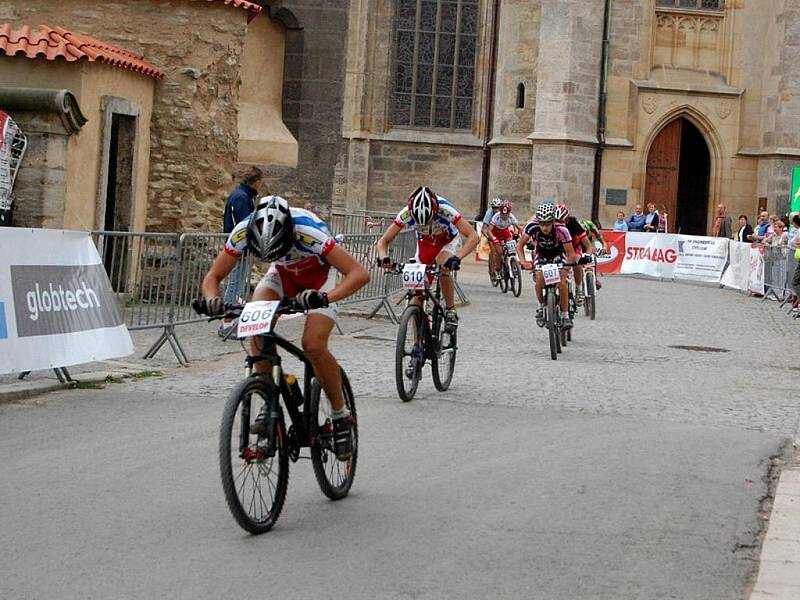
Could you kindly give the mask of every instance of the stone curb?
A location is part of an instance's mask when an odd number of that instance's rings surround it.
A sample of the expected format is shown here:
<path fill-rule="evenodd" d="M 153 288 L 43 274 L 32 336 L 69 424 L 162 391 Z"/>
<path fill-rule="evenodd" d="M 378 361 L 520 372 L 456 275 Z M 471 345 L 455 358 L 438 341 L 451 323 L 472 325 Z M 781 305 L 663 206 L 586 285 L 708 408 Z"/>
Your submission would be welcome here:
<path fill-rule="evenodd" d="M 73 376 L 73 382 L 63 383 L 51 380 L 27 381 L 3 385 L 0 389 L 0 404 L 21 401 L 53 391 L 65 389 L 73 389 L 82 384 L 99 384 L 114 381 L 120 381 L 127 378 L 131 378 L 137 373 L 141 372 L 144 368 L 123 367 L 109 370 L 81 373 Z"/>

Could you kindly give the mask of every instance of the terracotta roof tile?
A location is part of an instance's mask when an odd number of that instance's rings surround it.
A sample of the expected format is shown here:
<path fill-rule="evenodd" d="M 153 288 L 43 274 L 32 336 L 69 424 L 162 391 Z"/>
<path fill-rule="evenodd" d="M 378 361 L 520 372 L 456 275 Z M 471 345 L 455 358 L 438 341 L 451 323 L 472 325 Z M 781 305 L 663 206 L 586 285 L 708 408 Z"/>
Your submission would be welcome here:
<path fill-rule="evenodd" d="M 164 76 L 160 70 L 137 55 L 86 35 L 67 31 L 61 27 L 51 28 L 41 24 L 36 31 L 27 25 L 13 31 L 10 24 L 1 24 L 0 29 L 0 52 L 10 56 L 22 55 L 32 59 L 40 57 L 50 61 L 61 59 L 71 62 L 85 59 L 91 62 L 98 61 L 160 79 Z M 224 0 L 229 3 L 237 0 Z"/>
<path fill-rule="evenodd" d="M 224 4 L 250 11 L 256 14 L 262 11 L 262 7 L 256 3 L 245 0 L 208 0 L 211 1 L 220 1 L 224 2 Z"/>

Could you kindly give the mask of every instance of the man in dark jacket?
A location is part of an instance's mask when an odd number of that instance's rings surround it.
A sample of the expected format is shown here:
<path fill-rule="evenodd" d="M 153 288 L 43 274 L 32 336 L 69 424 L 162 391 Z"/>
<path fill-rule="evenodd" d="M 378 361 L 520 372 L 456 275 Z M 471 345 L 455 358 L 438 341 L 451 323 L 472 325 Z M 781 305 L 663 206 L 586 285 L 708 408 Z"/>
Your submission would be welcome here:
<path fill-rule="evenodd" d="M 263 173 L 258 167 L 252 167 L 247 172 L 238 186 L 229 196 L 226 202 L 223 219 L 223 231 L 229 234 L 239 222 L 247 218 L 253 212 L 255 199 L 261 188 L 263 180 Z M 239 302 L 247 296 L 247 286 L 249 282 L 249 270 L 247 264 L 247 259 L 244 255 L 238 262 L 229 276 L 224 296 L 224 301 L 227 305 Z M 221 337 L 227 337 L 235 323 L 235 320 L 224 320 L 220 326 L 219 333 Z"/>

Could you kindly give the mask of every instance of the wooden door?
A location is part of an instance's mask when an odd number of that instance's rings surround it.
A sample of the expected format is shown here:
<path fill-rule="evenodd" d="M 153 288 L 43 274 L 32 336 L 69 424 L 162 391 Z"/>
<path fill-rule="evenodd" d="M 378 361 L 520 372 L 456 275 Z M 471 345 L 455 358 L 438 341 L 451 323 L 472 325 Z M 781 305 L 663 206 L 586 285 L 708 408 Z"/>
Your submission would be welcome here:
<path fill-rule="evenodd" d="M 677 202 L 682 125 L 682 119 L 677 119 L 663 128 L 654 141 L 649 152 L 647 163 L 645 201 L 643 208 L 646 213 L 646 203 L 654 203 L 660 212 L 662 206 L 667 206 L 669 224 L 678 223 Z"/>

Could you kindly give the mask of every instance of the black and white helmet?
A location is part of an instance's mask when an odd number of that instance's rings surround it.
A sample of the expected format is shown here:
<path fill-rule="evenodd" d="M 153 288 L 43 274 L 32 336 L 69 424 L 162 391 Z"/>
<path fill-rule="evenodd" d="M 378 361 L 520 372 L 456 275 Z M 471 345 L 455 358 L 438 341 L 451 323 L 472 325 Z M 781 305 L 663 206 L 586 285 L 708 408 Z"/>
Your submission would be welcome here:
<path fill-rule="evenodd" d="M 496 197 L 492 199 L 491 204 L 491 208 L 493 209 L 497 208 L 499 209 L 503 203 L 503 199 L 500 197 Z"/>
<path fill-rule="evenodd" d="M 439 213 L 439 205 L 437 195 L 428 187 L 423 186 L 418 188 L 409 196 L 408 203 L 408 209 L 415 222 L 420 225 L 426 225 Z"/>
<path fill-rule="evenodd" d="M 261 198 L 248 225 L 247 236 L 248 246 L 255 255 L 268 262 L 272 262 L 285 256 L 291 248 L 294 242 L 294 232 L 293 221 L 288 203 L 283 197 L 271 195 Z"/>
<path fill-rule="evenodd" d="M 553 205 L 548 203 L 544 203 L 539 205 L 536 211 L 536 218 L 539 223 L 545 222 L 552 222 L 555 217 L 555 209 Z"/>

